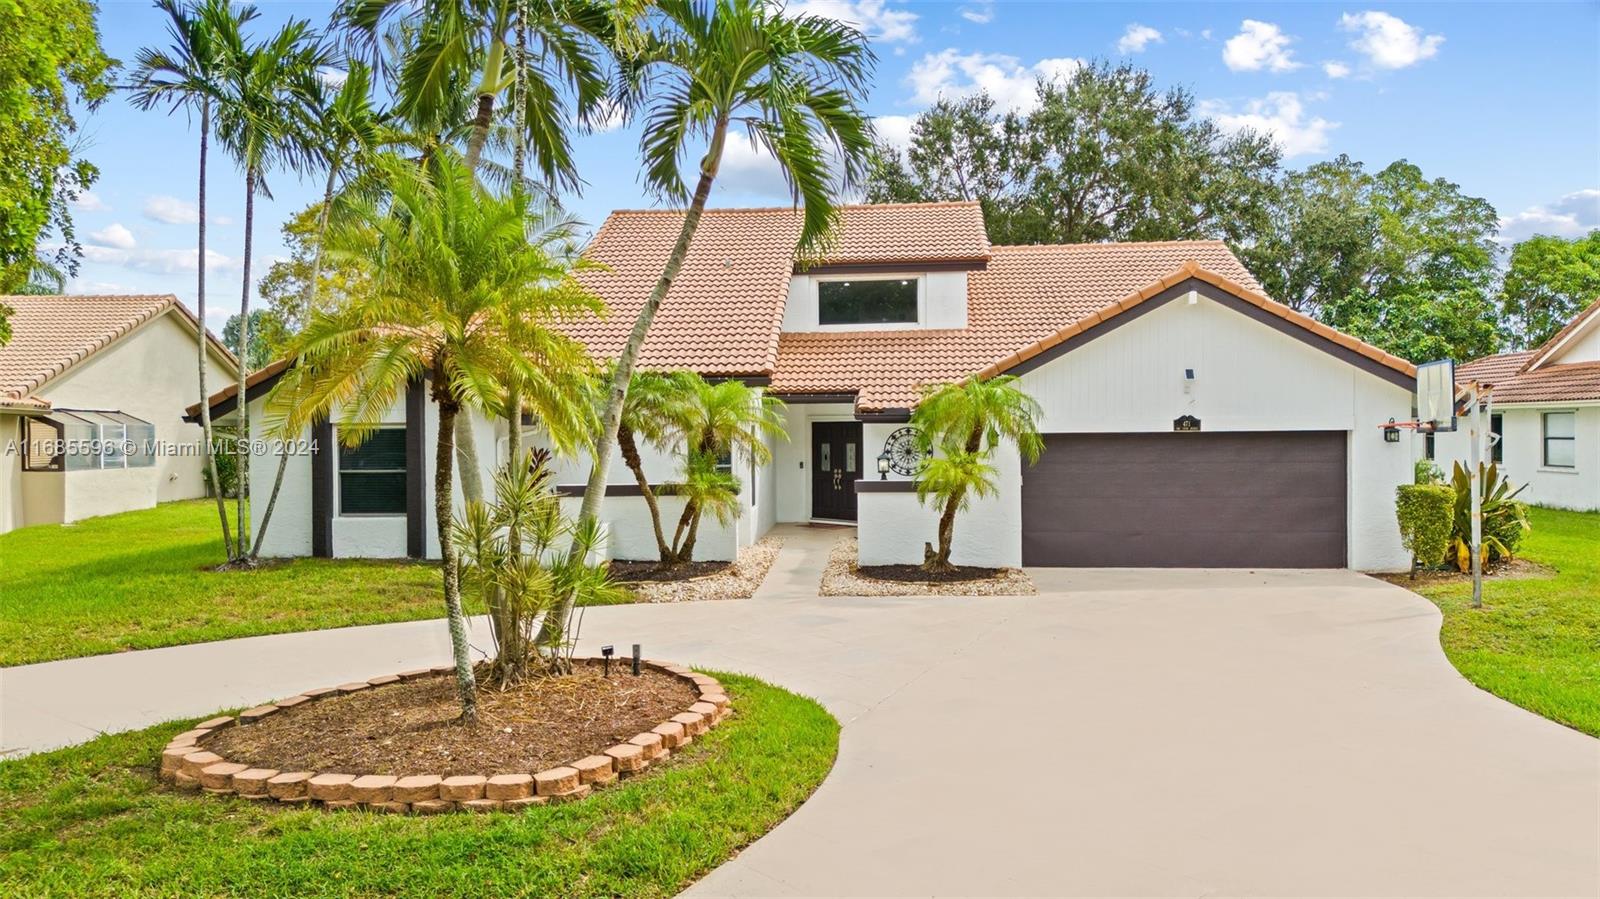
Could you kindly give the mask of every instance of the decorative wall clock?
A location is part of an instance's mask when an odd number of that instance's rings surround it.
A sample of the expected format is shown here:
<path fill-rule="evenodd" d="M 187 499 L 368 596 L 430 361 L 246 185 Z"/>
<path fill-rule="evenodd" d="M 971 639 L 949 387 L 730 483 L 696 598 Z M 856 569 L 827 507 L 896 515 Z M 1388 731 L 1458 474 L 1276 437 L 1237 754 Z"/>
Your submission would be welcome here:
<path fill-rule="evenodd" d="M 897 429 L 889 437 L 885 444 L 885 451 L 888 456 L 890 469 L 899 475 L 910 477 L 920 474 L 931 454 L 926 439 L 919 429 L 910 426 Z"/>

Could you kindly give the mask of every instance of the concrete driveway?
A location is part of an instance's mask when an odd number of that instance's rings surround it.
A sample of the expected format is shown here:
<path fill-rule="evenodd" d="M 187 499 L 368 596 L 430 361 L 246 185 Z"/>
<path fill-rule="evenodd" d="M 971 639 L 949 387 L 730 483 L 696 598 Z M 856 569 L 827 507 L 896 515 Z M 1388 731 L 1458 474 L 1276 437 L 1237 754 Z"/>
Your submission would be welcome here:
<path fill-rule="evenodd" d="M 761 594 L 754 601 L 592 609 L 583 623 L 584 644 L 644 642 L 647 655 L 757 675 L 818 698 L 845 723 L 838 765 L 815 796 L 779 827 L 688 891 L 692 895 L 1386 895 L 1600 895 L 1600 742 L 1520 710 L 1474 688 L 1454 671 L 1437 646 L 1439 615 L 1430 603 L 1398 588 L 1348 572 L 1034 571 L 1041 595 L 1027 598 L 822 599 L 814 594 L 821 559 L 838 532 L 795 528 Z M 417 622 L 150 651 L 5 670 L 0 681 L 0 743 L 16 751 L 84 738 L 93 728 L 116 729 L 273 698 L 309 687 L 440 661 L 449 655 L 442 624 Z"/>

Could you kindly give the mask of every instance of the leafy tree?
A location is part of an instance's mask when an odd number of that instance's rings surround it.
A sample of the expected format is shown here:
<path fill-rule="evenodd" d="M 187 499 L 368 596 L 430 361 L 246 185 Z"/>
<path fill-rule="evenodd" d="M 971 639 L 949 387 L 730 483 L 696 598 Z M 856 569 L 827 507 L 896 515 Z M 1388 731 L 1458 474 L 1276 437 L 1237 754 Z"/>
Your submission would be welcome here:
<path fill-rule="evenodd" d="M 912 423 L 940 453 L 929 460 L 917 483 L 918 502 L 931 502 L 942 509 L 937 532 L 938 548 L 926 547 L 924 567 L 932 572 L 949 571 L 955 518 L 975 498 L 995 495 L 995 470 L 990 461 L 1001 442 L 1014 443 L 1028 462 L 1034 462 L 1044 447 L 1036 424 L 1042 412 L 1037 402 L 1017 385 L 1017 378 L 1008 375 L 983 380 L 975 376 L 961 382 L 928 388 L 912 415 Z"/>
<path fill-rule="evenodd" d="M 992 241 L 1007 244 L 1218 238 L 1238 244 L 1264 228 L 1273 198 L 1280 154 L 1268 136 L 1247 132 L 1225 136 L 1211 120 L 1197 115 L 1193 96 L 1180 88 L 1160 92 L 1144 69 L 1099 63 L 1082 67 L 1065 79 L 1040 81 L 1036 86 L 1037 106 L 1030 112 L 1002 112 L 987 94 L 939 102 L 916 119 L 907 155 L 880 146 L 866 193 L 870 201 L 979 200 Z"/>
<path fill-rule="evenodd" d="M 565 372 L 585 372 L 589 361 L 582 346 L 554 331 L 553 324 L 567 317 L 598 312 L 601 303 L 567 278 L 555 289 L 545 279 L 551 263 L 544 249 L 528 242 L 528 229 L 538 207 L 521 188 L 499 197 L 485 190 L 458 155 L 442 151 L 422 167 L 394 157 L 380 161 L 386 191 L 353 202 L 348 220 L 337 223 L 328 236 L 328 252 L 334 263 L 366 266 L 364 286 L 346 305 L 329 312 L 317 311 L 290 347 L 296 363 L 267 400 L 268 423 L 281 435 L 297 435 L 318 417 L 336 416 L 342 441 L 360 443 L 413 380 L 426 377 L 438 414 L 434 488 L 436 528 L 439 535 L 444 595 L 464 722 L 476 722 L 475 686 L 459 586 L 459 556 L 451 537 L 455 418 L 466 408 L 492 409 L 501 400 L 507 371 L 529 381 L 558 379 Z"/>
<path fill-rule="evenodd" d="M 313 310 L 332 311 L 361 289 L 360 280 L 364 275 L 364 268 L 348 264 L 333 264 L 324 256 L 321 263 L 317 263 L 322 223 L 321 204 L 314 204 L 294 214 L 281 228 L 282 239 L 290 258 L 275 261 L 259 282 L 259 296 L 290 333 L 296 333 L 310 320 Z M 310 290 L 313 269 L 317 272 L 315 293 Z"/>
<path fill-rule="evenodd" d="M 803 212 L 797 250 L 803 254 L 816 252 L 838 216 L 836 196 L 860 183 L 871 148 L 870 127 L 857 99 L 864 96 L 875 57 L 861 32 L 830 19 L 807 15 L 793 16 L 758 0 L 661 0 L 652 9 L 641 45 L 624 59 L 620 108 L 642 110 L 645 124 L 641 145 L 646 186 L 666 200 L 688 204 L 680 231 L 658 281 L 641 308 L 613 370 L 596 439 L 594 461 L 580 513 L 580 524 L 598 521 L 614 442 L 637 360 L 656 313 L 683 265 L 721 165 L 729 127 L 743 126 L 753 142 L 774 157 Z M 569 596 L 547 620 L 540 642 L 548 645 L 564 628 L 573 606 Z M 703 145 L 693 194 L 685 186 L 684 156 Z"/>
<path fill-rule="evenodd" d="M 13 293 L 29 281 L 41 237 L 54 230 L 64 245 L 51 255 L 48 262 L 72 275 L 82 251 L 76 241 L 68 204 L 97 179 L 99 169 L 76 154 L 73 139 L 78 127 L 70 106 L 74 99 L 92 111 L 112 90 L 111 76 L 117 64 L 103 53 L 95 20 L 95 5 L 89 0 L 0 0 L 0 161 L 0 270 L 0 293 Z"/>
<path fill-rule="evenodd" d="M 1240 249 L 1241 259 L 1261 283 L 1267 295 L 1299 311 L 1316 317 L 1327 299 L 1347 296 L 1363 290 L 1378 261 L 1378 223 L 1370 204 L 1372 180 L 1359 163 L 1344 155 L 1284 175 L 1278 200 L 1270 209 L 1270 222 L 1257 241 Z"/>
<path fill-rule="evenodd" d="M 241 352 L 239 318 L 236 313 L 226 321 L 222 333 L 223 342 L 252 372 L 270 363 L 282 353 L 289 341 L 291 333 L 286 325 L 271 309 L 255 309 L 250 312 L 249 342 L 248 354 Z"/>
<path fill-rule="evenodd" d="M 133 105 L 144 110 L 164 105 L 171 111 L 198 112 L 200 120 L 199 148 L 197 260 L 206 260 L 207 215 L 206 186 L 209 147 L 215 109 L 224 92 L 225 67 L 231 51 L 239 48 L 230 44 L 258 14 L 253 6 L 234 6 L 230 0 L 203 0 L 195 5 L 174 0 L 157 0 L 156 7 L 166 14 L 171 45 L 166 49 L 144 48 L 137 55 L 136 69 L 128 85 Z M 206 469 L 211 484 L 222 484 L 213 447 L 217 445 L 208 403 L 201 401 L 200 410 Z M 216 496 L 225 552 L 231 562 L 244 551 L 234 543 L 221 490 L 216 490 Z M 203 400 L 210 396 L 207 380 L 207 342 L 200 341 L 197 357 L 199 395 Z M 196 318 L 206 321 L 206 265 L 198 264 Z"/>
<path fill-rule="evenodd" d="M 1594 230 L 1584 237 L 1570 240 L 1552 236 L 1537 236 L 1513 245 L 1509 266 L 1504 278 L 1500 300 L 1505 319 L 1515 323 L 1517 338 L 1523 346 L 1537 346 L 1549 339 L 1576 315 L 1600 297 L 1600 230 Z"/>

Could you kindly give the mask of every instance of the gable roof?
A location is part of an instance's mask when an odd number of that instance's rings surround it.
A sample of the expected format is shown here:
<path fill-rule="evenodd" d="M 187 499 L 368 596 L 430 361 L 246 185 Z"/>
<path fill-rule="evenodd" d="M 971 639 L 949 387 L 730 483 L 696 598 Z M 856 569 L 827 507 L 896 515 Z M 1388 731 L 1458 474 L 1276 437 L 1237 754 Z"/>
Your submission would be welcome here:
<path fill-rule="evenodd" d="M 1568 341 L 1591 324 L 1600 325 L 1600 300 L 1596 300 L 1584 310 L 1580 312 L 1558 332 L 1530 353 L 1524 369 L 1531 371 L 1551 362 L 1559 357 L 1559 353 Z"/>
<path fill-rule="evenodd" d="M 47 383 L 143 325 L 168 312 L 177 311 L 197 334 L 200 330 L 196 317 L 172 295 L 0 295 L 0 303 L 12 308 L 12 340 L 0 349 L 0 405 L 18 408 L 49 409 L 49 402 L 31 395 Z M 206 330 L 212 348 L 231 369 L 236 365 L 233 355 Z"/>
<path fill-rule="evenodd" d="M 1494 403 L 1557 403 L 1600 400 L 1600 361 L 1560 362 L 1559 351 L 1588 326 L 1600 327 L 1600 301 L 1596 301 L 1576 316 L 1556 334 L 1535 349 L 1483 357 L 1456 367 L 1457 386 L 1473 380 L 1492 387 Z"/>

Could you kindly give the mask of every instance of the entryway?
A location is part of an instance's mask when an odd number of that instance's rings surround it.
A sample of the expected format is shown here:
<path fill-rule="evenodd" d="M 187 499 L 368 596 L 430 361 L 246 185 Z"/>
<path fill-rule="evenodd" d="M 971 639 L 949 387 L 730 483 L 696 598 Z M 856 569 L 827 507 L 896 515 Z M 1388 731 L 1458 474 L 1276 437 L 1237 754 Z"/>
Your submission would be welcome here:
<path fill-rule="evenodd" d="M 854 483 L 861 478 L 862 446 L 862 424 L 854 421 L 812 421 L 811 426 L 812 505 L 811 514 L 813 519 L 854 522 L 857 518 L 857 500 Z"/>

